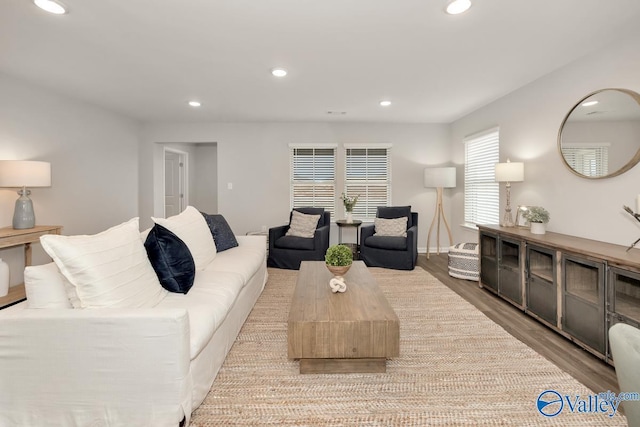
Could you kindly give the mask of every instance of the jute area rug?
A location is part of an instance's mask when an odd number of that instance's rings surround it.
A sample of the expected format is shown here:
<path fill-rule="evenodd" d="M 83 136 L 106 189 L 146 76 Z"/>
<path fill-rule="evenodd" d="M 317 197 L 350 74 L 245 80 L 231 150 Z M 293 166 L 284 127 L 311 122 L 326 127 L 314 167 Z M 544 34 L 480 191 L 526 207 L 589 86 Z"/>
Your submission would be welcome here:
<path fill-rule="evenodd" d="M 586 396 L 594 393 L 508 333 L 463 299 L 421 268 L 408 272 L 372 268 L 371 272 L 400 319 L 401 329 L 400 357 L 387 362 L 387 374 L 356 374 L 300 375 L 298 362 L 287 358 L 287 322 L 289 306 L 298 272 L 270 269 L 268 283 L 240 333 L 203 404 L 193 413 L 191 425 L 197 427 L 278 425 L 283 426 L 447 426 L 473 425 L 556 426 L 626 426 L 625 416 L 617 414 L 612 419 L 603 414 L 562 412 L 556 418 L 546 418 L 536 410 L 536 400 L 543 391 L 553 389 L 563 394 Z"/>

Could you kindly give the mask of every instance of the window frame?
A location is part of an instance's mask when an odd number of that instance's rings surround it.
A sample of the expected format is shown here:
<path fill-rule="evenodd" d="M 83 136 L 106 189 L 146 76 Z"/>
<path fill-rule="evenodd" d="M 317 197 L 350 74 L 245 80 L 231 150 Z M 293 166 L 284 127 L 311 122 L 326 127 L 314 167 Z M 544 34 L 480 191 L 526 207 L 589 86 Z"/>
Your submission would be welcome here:
<path fill-rule="evenodd" d="M 365 222 L 371 222 L 375 219 L 378 206 L 390 206 L 392 202 L 392 145 L 387 143 L 347 143 L 343 145 L 344 163 L 344 175 L 343 186 L 344 194 L 348 196 L 360 196 L 353 212 L 354 217 Z M 377 152 L 385 151 L 381 157 Z M 353 175 L 364 174 L 361 178 Z M 364 153 L 357 152 L 364 149 Z"/>
<path fill-rule="evenodd" d="M 317 207 L 321 207 L 330 212 L 332 219 L 335 215 L 336 205 L 337 175 L 337 144 L 289 144 L 290 182 L 290 209 L 310 206 Z M 312 158 L 306 160 L 312 170 L 301 170 L 297 171 L 297 168 L 304 165 L 305 160 L 302 158 L 302 154 L 297 154 L 298 150 L 312 150 Z M 297 192 L 295 187 L 303 187 L 305 186 L 310 187 L 312 194 L 307 198 L 300 199 L 296 197 Z M 326 150 L 332 150 L 331 161 L 327 157 L 321 158 L 322 154 L 316 152 Z M 296 179 L 296 175 L 306 175 L 308 179 Z M 322 194 L 330 187 L 330 195 Z M 297 162 L 297 155 L 301 156 L 298 160 L 302 163 Z"/>
<path fill-rule="evenodd" d="M 500 141 L 500 130 L 498 126 L 468 136 L 463 139 L 465 156 L 464 179 L 464 225 L 477 229 L 477 224 L 498 224 L 500 217 L 500 190 L 499 183 L 495 181 L 495 164 L 499 163 Z M 469 159 L 470 155 L 474 156 L 473 161 Z M 485 206 L 479 207 L 480 202 Z M 475 151 L 470 152 L 471 148 Z"/>

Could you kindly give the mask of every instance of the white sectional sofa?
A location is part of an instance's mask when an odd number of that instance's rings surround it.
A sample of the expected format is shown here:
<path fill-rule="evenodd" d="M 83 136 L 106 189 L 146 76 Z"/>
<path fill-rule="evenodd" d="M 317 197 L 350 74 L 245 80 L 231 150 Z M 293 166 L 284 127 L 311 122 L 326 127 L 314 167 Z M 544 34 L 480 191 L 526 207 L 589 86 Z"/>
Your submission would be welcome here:
<path fill-rule="evenodd" d="M 0 312 L 0 426 L 174 426 L 188 424 L 192 411 L 202 403 L 240 330 L 267 281 L 265 236 L 237 236 L 238 246 L 218 253 L 206 267 L 196 272 L 192 288 L 185 294 L 167 292 L 156 306 L 136 308 L 29 308 L 29 300 Z M 51 264 L 49 281 L 60 280 L 61 275 Z"/>

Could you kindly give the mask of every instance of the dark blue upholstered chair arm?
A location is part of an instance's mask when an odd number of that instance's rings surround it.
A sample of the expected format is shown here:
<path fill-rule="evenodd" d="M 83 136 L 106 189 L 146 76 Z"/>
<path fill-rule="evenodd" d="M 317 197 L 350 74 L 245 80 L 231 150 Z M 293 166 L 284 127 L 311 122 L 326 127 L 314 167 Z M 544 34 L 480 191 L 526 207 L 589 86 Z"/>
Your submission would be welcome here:
<path fill-rule="evenodd" d="M 360 244 L 363 245 L 365 239 L 373 235 L 375 231 L 375 228 L 373 224 L 364 226 L 361 227 L 360 238 Z"/>
<path fill-rule="evenodd" d="M 285 235 L 289 228 L 289 224 L 275 227 L 269 229 L 269 249 L 272 250 L 274 246 L 273 246 L 275 241 L 279 238 Z"/>
<path fill-rule="evenodd" d="M 327 225 L 317 228 L 315 232 L 314 239 L 314 244 L 315 250 L 324 254 L 329 247 L 330 227 L 330 222 Z"/>

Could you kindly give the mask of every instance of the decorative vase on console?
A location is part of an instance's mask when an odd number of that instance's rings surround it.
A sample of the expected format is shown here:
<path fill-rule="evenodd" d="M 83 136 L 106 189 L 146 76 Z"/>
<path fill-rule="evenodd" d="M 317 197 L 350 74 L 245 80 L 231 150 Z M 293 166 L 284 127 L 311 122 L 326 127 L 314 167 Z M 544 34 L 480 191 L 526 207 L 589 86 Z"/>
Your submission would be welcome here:
<path fill-rule="evenodd" d="M 327 268 L 334 276 L 329 283 L 333 293 L 346 291 L 346 283 L 343 276 L 348 272 L 353 262 L 353 255 L 351 250 L 348 246 L 340 244 L 341 245 L 334 245 L 328 248 L 325 255 L 325 261 Z"/>
<path fill-rule="evenodd" d="M 341 195 L 341 199 L 343 202 L 346 212 L 346 222 L 349 223 L 353 223 L 353 214 L 352 216 L 353 209 L 357 202 L 359 195 L 351 197 L 350 196 L 346 196 L 344 192 Z"/>
<path fill-rule="evenodd" d="M 549 212 L 542 207 L 538 206 L 532 206 L 523 215 L 525 219 L 529 221 L 530 225 L 530 230 L 532 234 L 546 234 L 546 223 L 548 223 L 550 216 Z"/>

